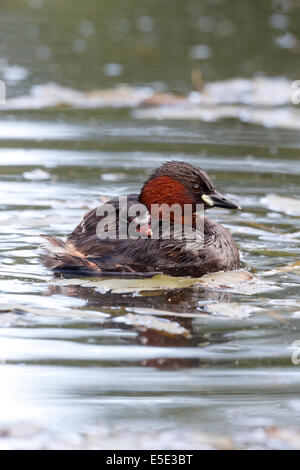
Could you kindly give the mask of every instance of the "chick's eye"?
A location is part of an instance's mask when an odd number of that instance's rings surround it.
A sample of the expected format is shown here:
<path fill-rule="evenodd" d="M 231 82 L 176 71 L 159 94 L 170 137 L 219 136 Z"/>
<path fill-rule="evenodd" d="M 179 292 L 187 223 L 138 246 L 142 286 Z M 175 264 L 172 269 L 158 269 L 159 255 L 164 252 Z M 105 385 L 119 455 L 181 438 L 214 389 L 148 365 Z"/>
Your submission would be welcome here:
<path fill-rule="evenodd" d="M 201 189 L 199 184 L 194 184 L 193 187 L 193 191 L 196 192 L 200 192 Z"/>

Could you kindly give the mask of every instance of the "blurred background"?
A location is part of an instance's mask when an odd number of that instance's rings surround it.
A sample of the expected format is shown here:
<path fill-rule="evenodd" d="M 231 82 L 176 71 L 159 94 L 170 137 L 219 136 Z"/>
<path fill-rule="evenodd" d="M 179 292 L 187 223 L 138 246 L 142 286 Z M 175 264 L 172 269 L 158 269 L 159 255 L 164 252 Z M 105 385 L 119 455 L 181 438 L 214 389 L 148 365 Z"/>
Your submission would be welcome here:
<path fill-rule="evenodd" d="M 2 0 L 0 8 L 1 43 L 0 48 L 0 76 L 8 83 L 8 95 L 25 93 L 34 84 L 53 82 L 73 88 L 85 90 L 106 87 L 121 83 L 136 85 L 154 85 L 160 89 L 165 88 L 171 91 L 184 92 L 191 90 L 191 69 L 196 65 L 201 66 L 204 82 L 241 76 L 252 77 L 257 74 L 287 77 L 294 81 L 300 77 L 300 63 L 298 59 L 300 50 L 299 35 L 300 7 L 298 0 L 256 0 L 240 2 L 233 0 L 163 0 L 116 0 L 109 2 L 102 0 L 71 1 L 51 0 Z"/>

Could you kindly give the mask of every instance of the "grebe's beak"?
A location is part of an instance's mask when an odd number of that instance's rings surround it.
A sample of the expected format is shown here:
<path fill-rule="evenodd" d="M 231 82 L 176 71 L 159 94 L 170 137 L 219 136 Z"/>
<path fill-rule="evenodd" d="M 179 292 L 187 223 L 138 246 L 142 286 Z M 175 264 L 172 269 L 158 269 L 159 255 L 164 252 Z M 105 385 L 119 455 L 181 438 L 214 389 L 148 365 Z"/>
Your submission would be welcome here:
<path fill-rule="evenodd" d="M 241 207 L 236 204 L 232 201 L 227 198 L 226 198 L 221 194 L 216 191 L 215 192 L 209 195 L 202 195 L 203 200 L 208 206 L 213 207 L 218 207 L 230 209 L 241 209 Z"/>

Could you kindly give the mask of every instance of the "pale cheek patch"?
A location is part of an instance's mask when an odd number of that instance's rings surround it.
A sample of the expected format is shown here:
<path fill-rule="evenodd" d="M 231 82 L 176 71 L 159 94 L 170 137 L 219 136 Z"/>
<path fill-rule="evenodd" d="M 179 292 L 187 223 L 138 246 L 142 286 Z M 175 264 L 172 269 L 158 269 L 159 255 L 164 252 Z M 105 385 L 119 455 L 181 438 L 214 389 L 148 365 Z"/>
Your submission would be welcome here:
<path fill-rule="evenodd" d="M 213 205 L 214 207 L 214 203 L 212 199 L 207 195 L 202 195 L 202 200 L 208 205 L 212 207 Z"/>

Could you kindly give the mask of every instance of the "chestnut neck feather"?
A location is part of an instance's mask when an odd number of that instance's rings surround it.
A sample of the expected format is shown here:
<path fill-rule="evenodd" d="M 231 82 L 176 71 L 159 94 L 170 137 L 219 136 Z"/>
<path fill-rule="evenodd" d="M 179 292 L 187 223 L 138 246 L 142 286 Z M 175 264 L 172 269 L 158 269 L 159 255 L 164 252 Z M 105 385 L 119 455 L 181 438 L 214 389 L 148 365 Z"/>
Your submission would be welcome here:
<path fill-rule="evenodd" d="M 140 202 L 147 206 L 148 210 L 151 211 L 151 204 L 166 204 L 171 207 L 174 204 L 180 204 L 183 208 L 184 204 L 192 204 L 195 202 L 192 195 L 184 185 L 173 179 L 168 176 L 161 176 L 154 178 L 147 182 L 142 189 L 140 196 Z"/>

